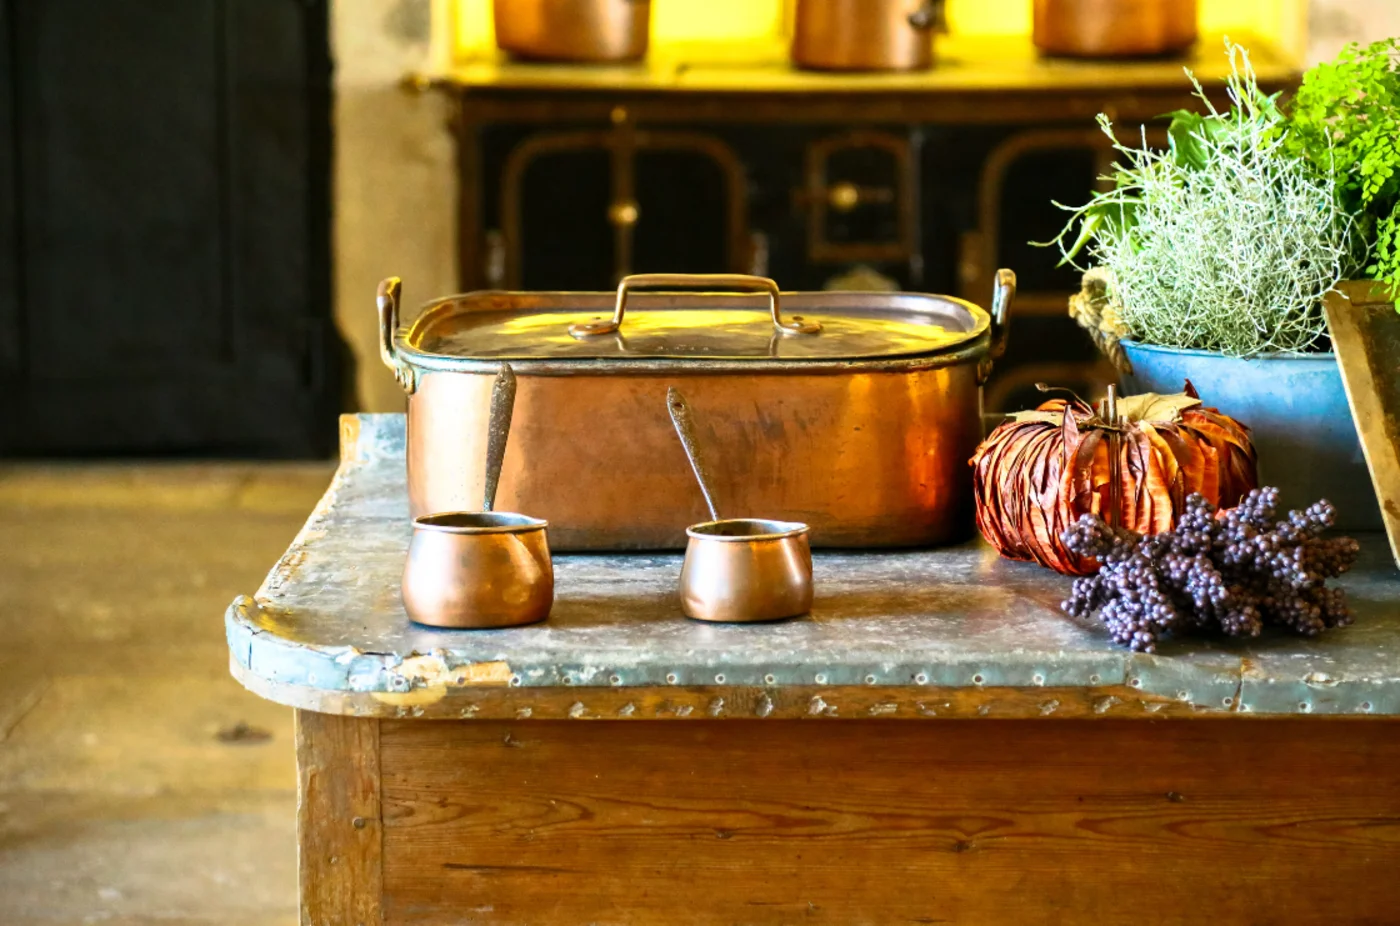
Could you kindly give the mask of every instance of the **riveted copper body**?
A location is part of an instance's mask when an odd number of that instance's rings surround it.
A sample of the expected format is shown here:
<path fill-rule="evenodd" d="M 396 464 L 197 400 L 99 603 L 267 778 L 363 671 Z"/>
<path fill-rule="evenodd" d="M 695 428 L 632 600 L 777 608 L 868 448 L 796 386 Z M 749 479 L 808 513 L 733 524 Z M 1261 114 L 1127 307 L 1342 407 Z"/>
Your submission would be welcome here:
<path fill-rule="evenodd" d="M 519 379 L 511 439 L 500 480 L 500 507 L 548 519 L 552 548 L 558 551 L 684 549 L 688 542 L 683 526 L 710 520 L 662 401 L 669 387 L 679 387 L 696 413 L 704 443 L 744 462 L 715 475 L 715 488 L 730 511 L 807 523 L 819 547 L 919 546 L 965 539 L 973 534 L 970 458 L 982 436 L 978 386 L 1005 348 L 1014 275 L 1004 271 L 988 312 L 961 300 L 913 293 L 782 293 L 776 316 L 770 291 L 634 294 L 620 319 L 615 293 L 475 293 L 432 301 L 408 327 L 399 324 L 395 286 L 381 302 L 381 350 L 409 394 L 407 464 L 412 515 L 477 508 L 484 487 L 482 466 L 493 379 L 500 360 L 508 360 Z"/>
<path fill-rule="evenodd" d="M 911 70 L 928 68 L 933 62 L 934 33 L 944 31 L 943 0 L 798 0 L 791 51 L 792 61 L 801 68 L 849 71 Z"/>
<path fill-rule="evenodd" d="M 513 55 L 524 59 L 579 62 L 617 62 L 638 60 L 646 54 L 649 38 L 650 0 L 494 0 L 494 19 L 497 46 Z"/>
<path fill-rule="evenodd" d="M 688 542 L 679 585 L 683 614 L 698 620 L 722 622 L 754 622 L 778 620 L 809 613 L 813 599 L 812 562 L 807 525 L 801 523 L 750 519 L 732 519 L 699 524 L 687 529 Z"/>
<path fill-rule="evenodd" d="M 1077 57 L 1127 57 L 1159 55 L 1184 51 L 1197 39 L 1197 0 L 1034 0 L 1033 41 L 1039 49 L 1050 54 Z"/>
<path fill-rule="evenodd" d="M 402 596 L 405 609 L 415 622 L 439 627 L 478 629 L 516 626 L 545 620 L 552 606 L 554 589 L 553 570 L 544 521 L 517 514 L 496 512 L 450 512 L 416 518 L 403 578 Z"/>

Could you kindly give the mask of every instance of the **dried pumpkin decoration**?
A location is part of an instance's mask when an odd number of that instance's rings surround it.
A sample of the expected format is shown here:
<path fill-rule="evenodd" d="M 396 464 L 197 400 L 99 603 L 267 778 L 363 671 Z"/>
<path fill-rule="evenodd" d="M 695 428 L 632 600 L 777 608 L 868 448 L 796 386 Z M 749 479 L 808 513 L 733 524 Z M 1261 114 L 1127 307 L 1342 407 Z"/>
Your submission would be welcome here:
<path fill-rule="evenodd" d="M 1067 575 L 1089 575 L 1098 569 L 1097 561 L 1069 551 L 1060 536 L 1085 513 L 1108 519 L 1117 499 L 1118 525 L 1144 535 L 1172 530 L 1188 496 L 1199 492 L 1216 509 L 1234 507 L 1257 483 L 1255 454 L 1247 427 L 1202 402 L 1188 380 L 1185 393 L 1168 396 L 1146 394 L 1118 399 L 1116 426 L 1079 398 L 1049 400 L 1033 411 L 1014 414 L 987 437 L 972 458 L 977 524 L 984 538 L 1006 558 L 1035 562 Z M 1117 446 L 1118 466 L 1112 464 L 1112 449 Z"/>

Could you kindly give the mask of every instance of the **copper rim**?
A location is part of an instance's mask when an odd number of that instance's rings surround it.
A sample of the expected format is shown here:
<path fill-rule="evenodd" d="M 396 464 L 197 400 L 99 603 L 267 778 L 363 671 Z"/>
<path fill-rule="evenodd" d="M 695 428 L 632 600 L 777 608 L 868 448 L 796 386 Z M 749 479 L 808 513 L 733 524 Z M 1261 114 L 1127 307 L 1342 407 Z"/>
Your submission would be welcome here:
<path fill-rule="evenodd" d="M 473 512 L 459 511 L 435 513 L 414 518 L 414 528 L 445 533 L 477 535 L 503 533 L 520 533 L 546 529 L 548 521 L 510 512 Z"/>
<path fill-rule="evenodd" d="M 746 542 L 782 539 L 807 534 L 809 525 L 799 522 L 759 519 L 724 519 L 694 525 L 686 529 L 687 535 L 692 538 L 730 542 Z"/>

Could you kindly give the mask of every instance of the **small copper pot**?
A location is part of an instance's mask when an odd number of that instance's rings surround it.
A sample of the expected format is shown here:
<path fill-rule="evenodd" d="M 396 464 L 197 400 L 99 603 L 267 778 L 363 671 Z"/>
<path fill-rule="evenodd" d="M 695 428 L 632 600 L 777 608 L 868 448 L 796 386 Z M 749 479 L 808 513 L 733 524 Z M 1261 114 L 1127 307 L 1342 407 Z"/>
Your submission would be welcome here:
<path fill-rule="evenodd" d="M 482 629 L 522 625 L 544 620 L 550 612 L 555 587 L 545 521 L 518 514 L 498 512 L 449 512 L 416 518 L 402 583 L 402 601 L 412 621 L 437 627 Z"/>
<path fill-rule="evenodd" d="M 928 68 L 933 63 L 933 34 L 945 31 L 944 0 L 798 0 L 791 51 L 792 60 L 797 66 L 810 69 L 852 71 L 915 70 Z"/>
<path fill-rule="evenodd" d="M 1107 58 L 1163 55 L 1185 51 L 1197 38 L 1197 0 L 1034 0 L 1033 41 L 1040 50 L 1048 54 L 1074 57 Z"/>
<path fill-rule="evenodd" d="M 683 614 L 694 619 L 721 622 L 753 622 L 779 620 L 808 613 L 813 601 L 812 561 L 807 526 L 803 523 L 752 519 L 735 519 L 706 522 L 687 529 L 689 539 L 679 584 Z"/>
<path fill-rule="evenodd" d="M 646 54 L 649 38 L 651 0 L 494 0 L 495 35 L 498 47 L 517 57 L 529 60 L 579 62 L 618 62 L 639 60 Z"/>

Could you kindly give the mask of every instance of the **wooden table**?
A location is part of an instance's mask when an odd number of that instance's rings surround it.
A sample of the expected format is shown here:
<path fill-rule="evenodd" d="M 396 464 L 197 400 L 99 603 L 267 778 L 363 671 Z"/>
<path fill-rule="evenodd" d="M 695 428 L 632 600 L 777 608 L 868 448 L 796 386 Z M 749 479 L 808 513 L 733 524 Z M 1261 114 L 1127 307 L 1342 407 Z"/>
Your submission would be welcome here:
<path fill-rule="evenodd" d="M 325 497 L 256 597 L 236 599 L 226 615 L 232 673 L 254 693 L 297 708 L 302 922 L 319 924 L 786 923 L 1394 923 L 1400 912 L 1400 583 L 1380 537 L 1365 538 L 1363 561 L 1348 579 L 1358 623 L 1313 642 L 1276 634 L 1249 643 L 1179 640 L 1152 657 L 1118 650 L 1095 628 L 1058 614 L 1068 582 L 1033 566 L 1003 562 L 981 544 L 933 551 L 817 554 L 817 603 L 811 618 L 765 627 L 689 623 L 674 600 L 678 555 L 560 556 L 555 611 L 545 626 L 486 632 L 438 631 L 409 624 L 398 600 L 398 575 L 409 536 L 400 415 L 344 418 L 342 467 Z"/>

